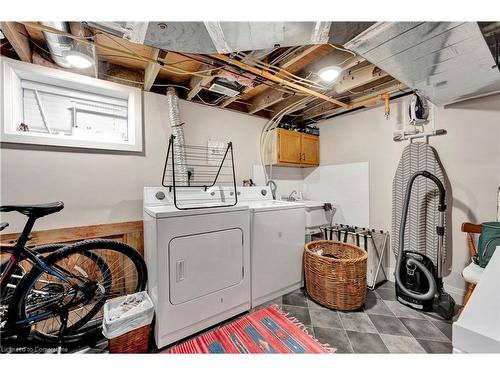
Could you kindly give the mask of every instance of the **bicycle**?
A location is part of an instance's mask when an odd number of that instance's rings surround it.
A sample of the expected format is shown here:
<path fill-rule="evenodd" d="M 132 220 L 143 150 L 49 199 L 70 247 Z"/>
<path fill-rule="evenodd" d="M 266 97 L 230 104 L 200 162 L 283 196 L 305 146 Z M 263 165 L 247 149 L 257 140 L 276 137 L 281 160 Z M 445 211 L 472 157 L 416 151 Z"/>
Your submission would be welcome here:
<path fill-rule="evenodd" d="M 15 337 L 18 342 L 30 342 L 38 346 L 59 347 L 73 347 L 82 345 L 88 340 L 97 338 L 101 333 L 102 307 L 107 299 L 145 290 L 147 280 L 146 264 L 138 252 L 126 244 L 114 240 L 100 239 L 83 240 L 70 244 L 53 244 L 30 248 L 26 246 L 35 223 L 40 218 L 60 211 L 65 207 L 61 201 L 47 204 L 23 206 L 0 206 L 0 212 L 16 211 L 28 217 L 22 233 L 14 244 L 0 245 L 0 255 L 2 259 L 0 269 L 0 338 L 2 343 L 9 338 Z M 9 224 L 1 223 L 0 231 Z"/>

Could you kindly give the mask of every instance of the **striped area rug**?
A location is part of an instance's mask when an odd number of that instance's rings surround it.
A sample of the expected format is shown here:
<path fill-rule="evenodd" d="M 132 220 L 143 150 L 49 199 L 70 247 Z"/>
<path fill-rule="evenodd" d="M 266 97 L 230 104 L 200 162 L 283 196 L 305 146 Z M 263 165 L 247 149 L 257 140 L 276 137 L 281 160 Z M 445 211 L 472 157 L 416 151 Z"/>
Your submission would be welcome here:
<path fill-rule="evenodd" d="M 200 354 L 204 353 L 213 354 L 219 354 L 226 353 L 230 354 L 249 353 L 255 354 L 262 353 L 280 353 L 284 354 L 295 353 L 334 353 L 335 349 L 319 342 L 307 332 L 305 326 L 296 319 L 288 317 L 276 304 L 254 312 L 233 322 L 170 348 L 164 353 L 177 354 Z"/>

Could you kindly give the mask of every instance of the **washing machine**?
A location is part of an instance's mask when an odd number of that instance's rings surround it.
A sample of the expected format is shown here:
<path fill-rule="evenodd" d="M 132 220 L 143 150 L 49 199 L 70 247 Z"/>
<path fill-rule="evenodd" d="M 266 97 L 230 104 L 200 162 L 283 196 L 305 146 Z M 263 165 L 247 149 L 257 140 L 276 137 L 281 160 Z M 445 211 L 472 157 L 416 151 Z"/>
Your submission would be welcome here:
<path fill-rule="evenodd" d="M 239 187 L 237 191 L 239 205 L 249 206 L 251 216 L 251 292 L 252 308 L 299 288 L 303 285 L 303 255 L 305 240 L 305 204 L 273 200 L 270 188 L 266 187 Z"/>
<path fill-rule="evenodd" d="M 154 303 L 156 316 L 154 335 L 157 347 L 161 348 L 250 309 L 250 214 L 248 206 L 240 204 L 232 207 L 216 207 L 182 210 L 175 208 L 169 188 L 157 187 L 145 187 L 144 192 L 144 253 L 149 275 L 148 291 Z M 210 201 L 212 191 L 196 192 L 196 199 L 205 193 L 204 200 Z M 191 194 L 193 190 L 183 192 L 178 190 L 177 194 Z"/>

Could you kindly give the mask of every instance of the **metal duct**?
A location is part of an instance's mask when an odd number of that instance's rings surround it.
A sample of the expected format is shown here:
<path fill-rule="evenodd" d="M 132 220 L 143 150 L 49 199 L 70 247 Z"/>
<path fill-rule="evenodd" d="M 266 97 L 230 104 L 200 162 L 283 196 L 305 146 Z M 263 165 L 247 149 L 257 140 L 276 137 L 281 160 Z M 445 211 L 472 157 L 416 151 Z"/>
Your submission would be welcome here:
<path fill-rule="evenodd" d="M 180 120 L 178 100 L 178 96 L 175 88 L 169 87 L 166 94 L 168 109 L 168 116 L 172 133 L 175 137 L 173 143 L 174 158 L 175 170 L 174 169 L 176 183 L 180 186 L 188 186 L 189 182 L 188 173 L 186 162 L 185 141 L 184 138 L 183 125 Z"/>
<path fill-rule="evenodd" d="M 135 42 L 166 50 L 179 52 L 203 54 L 226 53 L 241 51 L 260 50 L 303 45 L 328 43 L 331 22 L 179 22 L 158 21 L 154 22 L 87 22 L 88 25 Z"/>
<path fill-rule="evenodd" d="M 473 22 L 382 22 L 374 25 L 345 45 L 345 47 L 355 52 L 399 81 L 411 88 L 418 91 L 435 105 L 443 105 L 467 99 L 491 94 L 500 91 L 500 72 L 477 23 Z"/>
<path fill-rule="evenodd" d="M 51 57 L 56 64 L 64 68 L 72 68 L 72 65 L 68 63 L 67 59 L 65 57 L 64 53 L 72 49 L 73 47 L 73 40 L 65 36 L 59 35 L 53 33 L 47 32 L 43 32 L 47 43 L 48 48 L 51 54 Z M 39 22 L 43 25 L 49 27 L 68 33 L 70 33 L 70 29 L 67 22 Z"/>

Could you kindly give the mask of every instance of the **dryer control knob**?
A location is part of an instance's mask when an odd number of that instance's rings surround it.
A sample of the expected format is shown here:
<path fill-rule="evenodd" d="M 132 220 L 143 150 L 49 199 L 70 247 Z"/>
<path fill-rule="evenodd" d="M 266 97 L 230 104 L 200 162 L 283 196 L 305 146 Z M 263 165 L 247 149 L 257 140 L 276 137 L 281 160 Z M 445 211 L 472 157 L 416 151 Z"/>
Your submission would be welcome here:
<path fill-rule="evenodd" d="M 162 191 L 158 191 L 155 195 L 155 196 L 158 200 L 162 200 L 165 199 L 165 193 Z"/>

